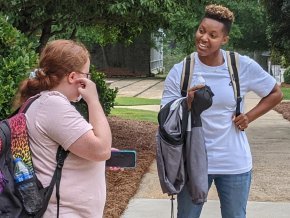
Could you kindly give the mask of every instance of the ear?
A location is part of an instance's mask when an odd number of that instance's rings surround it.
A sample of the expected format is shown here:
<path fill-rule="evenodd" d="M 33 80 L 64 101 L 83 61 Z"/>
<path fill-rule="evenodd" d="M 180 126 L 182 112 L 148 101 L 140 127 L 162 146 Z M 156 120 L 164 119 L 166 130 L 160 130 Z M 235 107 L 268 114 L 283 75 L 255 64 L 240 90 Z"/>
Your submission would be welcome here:
<path fill-rule="evenodd" d="M 69 84 L 70 82 L 70 84 L 75 82 L 75 79 L 77 79 L 76 72 L 71 72 L 68 76 L 67 78 L 68 82 Z"/>
<path fill-rule="evenodd" d="M 227 44 L 229 40 L 229 36 L 227 35 L 225 36 L 224 36 L 221 44 L 223 45 Z"/>

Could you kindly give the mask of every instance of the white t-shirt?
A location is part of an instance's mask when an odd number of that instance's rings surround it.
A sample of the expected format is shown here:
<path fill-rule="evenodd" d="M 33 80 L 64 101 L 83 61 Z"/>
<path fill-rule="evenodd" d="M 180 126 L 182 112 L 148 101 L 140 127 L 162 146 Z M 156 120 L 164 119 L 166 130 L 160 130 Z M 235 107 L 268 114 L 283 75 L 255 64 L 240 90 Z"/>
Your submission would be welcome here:
<path fill-rule="evenodd" d="M 45 187 L 49 185 L 56 166 L 56 154 L 58 146 L 61 145 L 66 150 L 81 136 L 92 129 L 92 125 L 88 123 L 70 103 L 66 97 L 60 93 L 55 91 L 47 91 L 42 93 L 40 97 L 32 103 L 26 114 L 32 153 L 32 158 L 35 168 L 36 175 L 43 185 Z M 72 218 L 91 217 L 102 218 L 106 195 L 105 172 L 105 161 L 90 161 L 69 153 L 64 163 L 60 185 L 60 217 L 65 218 Z M 44 215 L 44 218 L 56 217 L 57 209 L 55 187 L 47 209 Z"/>
<path fill-rule="evenodd" d="M 197 53 L 195 53 L 195 60 L 192 83 L 195 78 L 196 73 L 200 73 L 210 87 L 214 94 L 212 106 L 201 114 L 203 128 L 208 157 L 208 174 L 238 174 L 248 172 L 252 167 L 252 159 L 249 144 L 245 132 L 237 129 L 232 119 L 236 109 L 236 103 L 227 64 L 226 52 L 221 49 L 225 62 L 220 66 L 213 67 L 203 64 L 199 59 Z M 240 91 L 242 99 L 241 106 L 241 111 L 243 111 L 245 94 L 252 91 L 261 97 L 267 96 L 274 87 L 276 83 L 275 79 L 262 69 L 262 67 L 249 57 L 245 56 L 239 55 L 239 69 L 238 69 L 240 85 Z M 160 105 L 164 105 L 172 100 L 181 97 L 180 84 L 180 80 L 183 66 L 183 62 L 180 62 L 171 69 L 165 81 L 163 95 Z"/>

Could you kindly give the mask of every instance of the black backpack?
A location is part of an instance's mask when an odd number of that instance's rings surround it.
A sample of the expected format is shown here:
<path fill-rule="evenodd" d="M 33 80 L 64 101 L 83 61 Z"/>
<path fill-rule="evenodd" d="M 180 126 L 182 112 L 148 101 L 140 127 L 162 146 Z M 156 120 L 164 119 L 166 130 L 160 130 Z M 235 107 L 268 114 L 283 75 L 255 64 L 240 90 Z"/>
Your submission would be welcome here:
<path fill-rule="evenodd" d="M 59 146 L 56 157 L 57 166 L 49 186 L 44 188 L 41 183 L 37 178 L 35 174 L 31 156 L 25 113 L 33 101 L 37 99 L 39 95 L 32 97 L 25 102 L 22 107 L 15 112 L 8 118 L 0 122 L 0 203 L 0 217 L 6 218 L 17 217 L 42 217 L 46 210 L 55 185 L 56 185 L 57 209 L 57 216 L 59 216 L 59 188 L 62 168 L 65 160 L 69 152 L 64 150 L 61 146 Z M 18 183 L 14 182 L 14 166 L 15 168 L 14 160 L 19 157 L 27 167 L 32 178 Z M 28 187 L 24 191 L 23 187 Z"/>
<path fill-rule="evenodd" d="M 227 62 L 228 64 L 228 68 L 235 96 L 237 102 L 236 111 L 236 116 L 240 115 L 240 104 L 242 100 L 241 96 L 240 95 L 240 89 L 238 72 L 239 64 L 239 60 L 238 53 L 231 51 L 226 51 Z M 183 69 L 182 73 L 180 86 L 181 90 L 181 94 L 184 98 L 187 94 L 187 91 L 190 85 L 190 82 L 192 78 L 194 65 L 194 56 L 194 52 L 188 56 L 184 58 L 183 65 Z"/>

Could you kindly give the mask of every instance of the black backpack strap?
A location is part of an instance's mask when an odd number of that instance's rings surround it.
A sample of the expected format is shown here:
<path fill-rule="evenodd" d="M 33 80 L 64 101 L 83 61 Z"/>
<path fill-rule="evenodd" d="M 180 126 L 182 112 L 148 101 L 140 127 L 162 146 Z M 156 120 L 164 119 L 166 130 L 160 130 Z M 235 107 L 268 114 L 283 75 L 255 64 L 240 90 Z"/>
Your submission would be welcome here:
<path fill-rule="evenodd" d="M 238 70 L 238 54 L 232 51 L 227 51 L 227 60 L 230 76 L 232 83 L 233 89 L 235 94 L 236 102 L 237 100 L 236 112 L 236 116 L 240 115 L 241 111 L 240 110 L 240 104 L 242 100 L 241 96 L 240 95 L 240 88 Z"/>
<path fill-rule="evenodd" d="M 181 88 L 181 93 L 182 97 L 186 97 L 187 95 L 187 91 L 191 81 L 193 73 L 194 55 L 194 53 L 193 53 L 185 58 L 184 59 L 183 64 L 183 68 L 182 73 L 180 86 Z"/>
<path fill-rule="evenodd" d="M 3 120 L 2 123 L 0 130 L 0 136 L 3 141 L 2 142 L 2 150 L 0 154 L 0 158 L 1 156 L 1 155 L 6 153 L 7 149 L 11 146 L 9 146 L 11 143 L 11 131 L 9 127 L 8 121 L 7 120 Z"/>
<path fill-rule="evenodd" d="M 59 190 L 61 177 L 63 165 L 65 160 L 69 153 L 69 151 L 65 151 L 61 146 L 59 146 L 57 151 L 56 158 L 57 163 L 56 168 L 53 175 L 52 179 L 45 194 L 43 204 L 43 208 L 39 211 L 35 217 L 42 217 L 46 210 L 48 206 L 49 201 L 51 197 L 54 187 L 56 184 L 56 188 L 57 208 L 57 217 L 59 217 L 59 205 L 60 197 Z"/>
<path fill-rule="evenodd" d="M 62 168 L 64 164 L 64 162 L 69 153 L 69 151 L 66 151 L 60 146 L 59 145 L 56 157 L 57 162 L 57 166 L 55 171 L 56 175 L 56 189 L 57 207 L 57 218 L 59 217 L 59 210 L 60 196 L 59 191 L 61 176 L 62 172 Z"/>

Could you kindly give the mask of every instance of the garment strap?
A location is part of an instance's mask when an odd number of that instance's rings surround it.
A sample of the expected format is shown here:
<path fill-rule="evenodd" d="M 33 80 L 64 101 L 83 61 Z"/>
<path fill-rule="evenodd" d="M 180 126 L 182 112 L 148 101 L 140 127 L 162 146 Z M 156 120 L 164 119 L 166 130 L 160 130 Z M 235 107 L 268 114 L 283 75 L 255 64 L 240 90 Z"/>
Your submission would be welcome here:
<path fill-rule="evenodd" d="M 12 113 L 6 118 L 10 118 L 18 113 L 25 113 L 30 106 L 40 95 L 41 94 L 36 94 L 38 95 L 33 96 L 28 99 L 18 108 Z"/>
<path fill-rule="evenodd" d="M 56 188 L 57 208 L 57 217 L 59 217 L 60 196 L 59 191 L 60 182 L 61 178 L 62 168 L 65 160 L 69 153 L 69 151 L 65 151 L 61 146 L 59 146 L 57 151 L 56 158 L 57 163 L 56 168 L 54 172 L 53 176 L 44 197 L 43 206 L 43 208 L 39 211 L 35 217 L 39 218 L 42 217 L 46 210 L 48 206 L 49 201 L 51 197 L 54 187 L 56 184 Z"/>
<path fill-rule="evenodd" d="M 194 63 L 194 52 L 188 56 L 184 58 L 183 64 L 183 68 L 181 78 L 180 89 L 181 87 L 181 95 L 184 97 L 186 97 L 187 93 L 187 89 L 188 90 L 192 79 Z"/>
<path fill-rule="evenodd" d="M 30 106 L 36 99 L 40 97 L 40 94 L 36 94 L 38 95 L 33 96 L 26 100 L 26 101 L 19 109 L 18 113 L 26 113 L 27 110 Z"/>
<path fill-rule="evenodd" d="M 237 104 L 236 109 L 236 116 L 240 115 L 240 104 L 242 99 L 240 95 L 240 88 L 238 72 L 239 62 L 238 53 L 231 51 L 226 51 L 227 61 L 229 71 L 232 84 Z"/>
<path fill-rule="evenodd" d="M 175 199 L 173 194 L 170 195 L 171 197 L 170 201 L 171 199 L 171 218 L 174 218 L 174 201 Z"/>
<path fill-rule="evenodd" d="M 231 51 L 226 51 L 227 60 L 228 68 L 230 75 L 231 80 L 236 101 L 237 102 L 236 111 L 236 116 L 240 115 L 241 111 L 240 110 L 240 104 L 242 100 L 241 96 L 240 95 L 240 88 L 238 72 L 239 64 L 239 58 L 238 53 Z M 183 64 L 183 68 L 181 77 L 181 81 L 180 85 L 181 89 L 181 94 L 184 98 L 187 94 L 187 91 L 190 85 L 192 78 L 193 74 L 194 62 L 194 56 L 195 52 L 192 53 L 192 54 L 184 58 Z"/>
<path fill-rule="evenodd" d="M 60 146 L 59 145 L 56 157 L 57 162 L 57 166 L 55 171 L 56 177 L 56 189 L 57 207 L 57 218 L 59 217 L 59 211 L 60 201 L 60 197 L 59 190 L 61 177 L 63 165 L 64 165 L 64 162 L 69 153 L 69 151 L 66 151 Z"/>

